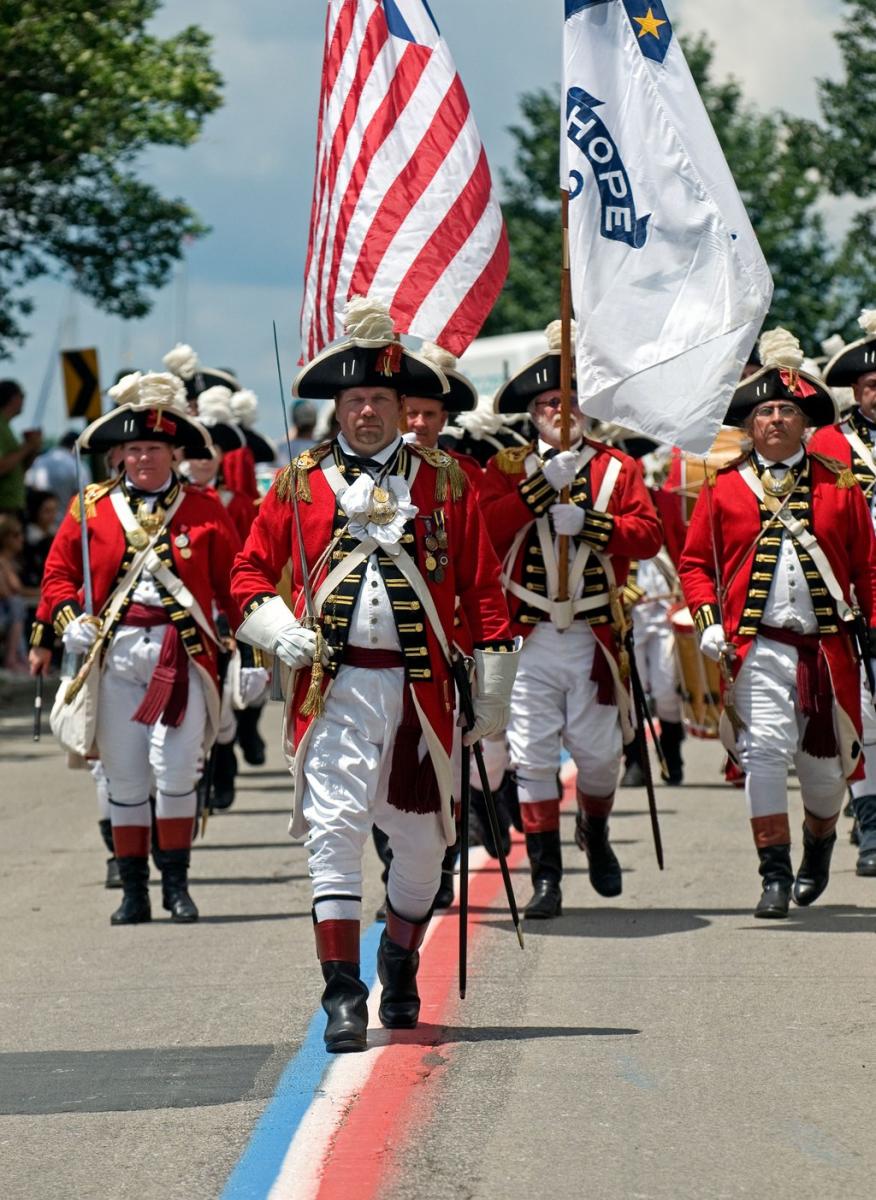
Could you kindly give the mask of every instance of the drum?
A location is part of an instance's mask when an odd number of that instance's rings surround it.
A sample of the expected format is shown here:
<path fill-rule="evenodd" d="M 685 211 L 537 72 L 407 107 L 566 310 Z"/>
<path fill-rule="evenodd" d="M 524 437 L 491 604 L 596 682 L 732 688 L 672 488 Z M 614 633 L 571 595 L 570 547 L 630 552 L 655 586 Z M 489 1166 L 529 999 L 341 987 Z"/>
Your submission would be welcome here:
<path fill-rule="evenodd" d="M 674 639 L 674 647 L 681 686 L 685 723 L 689 733 L 696 737 L 713 739 L 718 737 L 718 727 L 721 709 L 720 692 L 720 676 L 717 664 L 703 656 L 699 648 L 694 623 L 688 608 L 683 605 L 677 605 L 669 610 L 669 617 Z"/>
<path fill-rule="evenodd" d="M 741 454 L 748 440 L 745 431 L 740 428 L 724 426 L 720 429 L 712 446 L 705 457 L 682 453 L 670 472 L 669 487 L 678 493 L 681 501 L 682 515 L 685 524 L 689 523 L 695 502 L 705 479 L 706 472 L 721 469 Z"/>

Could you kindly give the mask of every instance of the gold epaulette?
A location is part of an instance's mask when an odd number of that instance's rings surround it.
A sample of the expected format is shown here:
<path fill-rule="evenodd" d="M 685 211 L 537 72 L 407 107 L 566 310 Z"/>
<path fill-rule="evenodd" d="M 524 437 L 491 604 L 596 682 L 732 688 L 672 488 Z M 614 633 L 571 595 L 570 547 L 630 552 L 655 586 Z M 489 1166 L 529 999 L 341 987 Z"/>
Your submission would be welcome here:
<path fill-rule="evenodd" d="M 86 520 L 93 519 L 96 514 L 96 507 L 97 501 L 110 492 L 122 480 L 122 474 L 105 481 L 86 485 L 84 492 Z M 81 523 L 80 510 L 80 498 L 76 494 L 71 502 L 70 514 L 77 523 Z"/>
<path fill-rule="evenodd" d="M 521 446 L 506 447 L 497 452 L 494 460 L 498 469 L 508 475 L 521 474 L 525 471 L 525 458 L 534 451 L 534 446 L 531 442 Z"/>
<path fill-rule="evenodd" d="M 332 441 L 326 441 L 305 451 L 292 460 L 289 465 L 277 475 L 274 486 L 278 499 L 287 501 L 292 495 L 293 479 L 295 483 L 296 498 L 308 504 L 313 500 L 309 481 L 309 472 L 317 466 L 331 451 Z"/>
<path fill-rule="evenodd" d="M 435 500 L 440 503 L 446 500 L 449 485 L 451 499 L 456 500 L 460 499 L 467 484 L 466 474 L 453 456 L 438 448 L 431 449 L 412 444 L 408 447 L 437 471 L 435 490 Z"/>
<path fill-rule="evenodd" d="M 857 481 L 851 469 L 840 460 L 833 457 L 810 451 L 809 454 L 810 458 L 818 462 L 836 476 L 836 488 L 847 489 L 857 486 Z"/>

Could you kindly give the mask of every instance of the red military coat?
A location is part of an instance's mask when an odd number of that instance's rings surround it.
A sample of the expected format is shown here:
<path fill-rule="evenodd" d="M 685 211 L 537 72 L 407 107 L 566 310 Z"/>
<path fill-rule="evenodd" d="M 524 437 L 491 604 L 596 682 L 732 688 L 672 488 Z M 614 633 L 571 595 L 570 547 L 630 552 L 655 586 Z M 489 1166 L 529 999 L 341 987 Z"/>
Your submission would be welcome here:
<path fill-rule="evenodd" d="M 216 497 L 182 484 L 184 498 L 168 525 L 173 571 L 187 587 L 212 625 L 213 604 L 225 615 L 233 629 L 240 623 L 240 611 L 230 591 L 231 566 L 240 542 L 223 507 Z M 46 562 L 37 620 L 52 621 L 59 634 L 67 621 L 83 611 L 83 577 L 81 531 L 77 517 L 78 503 L 75 499 L 56 535 Z M 111 595 L 128 545 L 108 492 L 94 502 L 94 514 L 86 516 L 95 611 L 100 613 Z M 215 685 L 217 680 L 215 645 L 204 636 L 200 652 L 192 655 L 192 660 Z M 186 538 L 186 545 L 177 547 L 176 538 Z M 86 511 L 91 507 L 87 496 Z"/>
<path fill-rule="evenodd" d="M 609 500 L 607 521 L 598 520 L 589 511 L 581 535 L 572 541 L 571 559 L 575 544 L 585 540 L 610 560 L 617 586 L 621 588 L 626 579 L 631 559 L 650 558 L 657 554 L 664 542 L 661 525 L 636 462 L 621 452 L 585 438 L 582 445 L 593 447 L 596 452 L 582 473 L 589 472 L 590 496 L 597 496 L 609 463 L 620 459 L 620 471 Z M 487 463 L 479 499 L 499 559 L 505 560 L 520 532 L 549 510 L 550 505 L 559 501 L 558 492 L 550 493 L 542 506 L 527 501 L 521 488 L 534 477 L 526 471 L 536 462 L 534 446 L 502 451 Z M 505 563 L 509 578 L 519 585 L 524 585 L 525 542 L 521 544 L 512 563 Z M 514 598 L 509 604 L 513 633 L 527 637 L 533 625 L 519 620 L 524 603 Z M 593 632 L 607 645 L 614 645 L 611 627 L 596 625 Z"/>
<path fill-rule="evenodd" d="M 407 446 L 409 465 L 406 475 L 417 514 L 406 526 L 405 549 L 419 569 L 434 602 L 447 642 L 453 642 L 455 604 L 457 595 L 474 645 L 507 640 L 510 636 L 507 608 L 499 580 L 499 566 L 471 489 L 462 482 L 461 495 L 454 499 L 445 474 L 446 498 L 438 499 L 439 469 L 433 463 L 450 461 L 443 451 L 423 451 L 414 445 Z M 290 565 L 293 608 L 299 618 L 303 612 L 302 564 L 295 531 L 295 511 L 290 493 L 297 480 L 294 465 L 282 472 L 263 501 L 244 548 L 233 565 L 232 592 L 244 613 L 256 602 L 277 594 L 277 585 L 286 565 Z M 445 830 L 450 840 L 454 837 L 451 809 L 449 757 L 452 745 L 454 712 L 454 687 L 447 662 L 428 620 L 421 621 L 426 653 L 422 656 L 430 677 L 409 679 L 442 796 Z M 322 557 L 332 538 L 336 505 L 336 486 L 344 486 L 333 457 L 324 445 L 301 457 L 307 463 L 320 459 L 305 472 L 309 497 L 298 500 L 305 559 L 310 568 Z M 309 684 L 309 671 L 299 671 L 293 695 L 288 744 L 294 749 L 298 774 L 303 764 L 303 751 L 314 719 L 299 711 Z M 425 563 L 431 552 L 426 548 L 427 524 L 438 509 L 443 513 L 448 562 L 440 581 L 430 576 Z M 305 829 L 299 806 L 303 788 L 297 787 L 293 834 L 301 835 Z M 334 562 L 322 566 L 312 583 L 316 593 Z M 329 678 L 323 678 L 323 691 L 330 686 Z"/>
<path fill-rule="evenodd" d="M 713 486 L 702 487 L 691 520 L 679 570 L 680 582 L 690 611 L 701 627 L 722 618 L 726 636 L 737 648 L 732 670 L 737 674 L 754 639 L 739 632 L 749 594 L 751 576 L 761 525 L 759 502 L 742 477 L 736 464 L 717 472 Z M 870 516 L 860 489 L 815 458 L 811 458 L 811 530 L 826 556 L 847 601 L 857 603 L 869 627 L 876 617 L 876 548 Z M 860 678 L 849 635 L 842 630 L 821 636 L 821 643 L 829 668 L 837 705 L 860 735 Z M 716 579 L 716 559 L 721 573 L 721 586 Z M 727 590 L 719 596 L 719 585 Z"/>

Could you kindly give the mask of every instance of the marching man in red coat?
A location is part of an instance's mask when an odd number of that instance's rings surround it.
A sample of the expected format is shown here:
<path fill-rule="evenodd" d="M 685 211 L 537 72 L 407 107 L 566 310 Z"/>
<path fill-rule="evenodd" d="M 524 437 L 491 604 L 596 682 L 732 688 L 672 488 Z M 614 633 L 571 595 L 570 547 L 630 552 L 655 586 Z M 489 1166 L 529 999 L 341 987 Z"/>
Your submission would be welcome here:
<path fill-rule="evenodd" d="M 477 674 L 473 741 L 505 726 L 516 661 L 496 559 L 464 475 L 451 456 L 406 444 L 398 433 L 402 393 L 442 394 L 448 385 L 439 369 L 401 347 L 386 311 L 358 297 L 347 304 L 348 340 L 323 352 L 300 372 L 292 391 L 301 398 L 335 398 L 340 435 L 297 456 L 266 496 L 234 572 L 232 588 L 245 616 L 237 637 L 275 654 L 295 671 L 289 704 L 288 740 L 294 755 L 295 803 L 291 833 L 308 838 L 316 943 L 324 977 L 325 1041 L 329 1052 L 361 1051 L 366 1045 L 367 988 L 360 978 L 359 951 L 363 848 L 375 823 L 388 835 L 393 856 L 387 883 L 386 927 L 380 943 L 378 969 L 383 989 L 379 1017 L 386 1028 L 411 1028 L 420 1012 L 416 981 L 419 953 L 439 884 L 444 850 L 455 838 L 450 765 L 455 694 L 448 661 L 457 595 L 472 635 Z M 294 614 L 277 593 L 277 580 L 291 559 Z"/>
<path fill-rule="evenodd" d="M 92 423 L 79 438 L 83 448 L 99 452 L 122 445 L 124 473 L 118 478 L 86 489 L 84 515 L 76 498 L 52 545 L 43 578 L 42 600 L 68 653 L 88 655 L 99 644 L 94 670 L 100 671 L 94 753 L 102 761 L 108 784 L 114 846 L 124 891 L 122 904 L 110 919 L 114 925 L 149 921 L 148 860 L 151 827 L 150 780 L 154 778 L 157 836 L 162 855 L 163 904 L 175 921 L 195 921 L 199 914 L 188 892 L 188 870 L 196 807 L 196 786 L 204 756 L 214 738 L 219 708 L 216 668 L 217 637 L 212 615 L 214 603 L 235 627 L 240 615 L 228 589 L 234 546 L 224 511 L 216 499 L 186 487 L 174 473 L 174 448 L 195 452 L 210 445 L 205 429 L 185 414 L 183 386 L 170 374 L 133 374 L 111 389 L 119 407 Z M 84 612 L 83 521 L 87 532 L 94 612 Z M 50 651 L 38 647 L 31 650 L 32 671 L 46 670 Z"/>
<path fill-rule="evenodd" d="M 844 347 L 830 361 L 824 369 L 824 381 L 831 387 L 851 387 L 856 404 L 838 424 L 819 430 L 810 441 L 810 449 L 835 457 L 853 472 L 876 525 L 876 310 L 869 309 L 862 312 L 859 322 L 865 336 Z M 861 703 L 865 766 L 863 777 L 852 782 L 851 787 L 859 848 L 856 873 L 861 876 L 876 877 L 876 711 L 867 672 L 861 670 Z"/>
<path fill-rule="evenodd" d="M 573 400 L 570 451 L 560 451 L 559 321 L 547 328 L 549 351 L 520 370 L 498 392 L 493 403 L 498 412 L 528 412 L 539 436 L 538 443 L 501 451 L 488 464 L 479 500 L 498 555 L 504 560 L 503 576 L 514 632 L 526 638 L 514 689 L 508 737 L 512 765 L 515 769 L 534 892 L 525 914 L 530 919 L 549 919 L 561 914 L 562 859 L 559 827 L 561 750 L 565 745 L 578 769 L 576 840 L 588 856 L 590 882 L 601 896 L 617 896 L 622 890 L 621 869 L 608 840 L 608 819 L 614 803 L 623 743 L 633 737 L 630 702 L 613 625 L 612 600 L 625 583 L 630 559 L 653 557 L 663 544 L 661 526 L 636 464 L 628 456 L 584 437 L 585 418 Z M 561 533 L 571 538 L 568 601 L 559 601 L 556 537 Z M 559 503 L 561 490 L 570 487 L 570 504 Z"/>
<path fill-rule="evenodd" d="M 853 476 L 839 461 L 805 450 L 803 439 L 807 426 L 828 426 L 836 419 L 832 397 L 819 381 L 800 372 L 803 355 L 795 338 L 782 329 L 761 338 L 762 369 L 739 384 L 726 421 L 746 428 L 754 450 L 707 479 L 695 506 L 680 568 L 681 584 L 699 632 L 702 652 L 723 664 L 725 677 L 733 682 L 726 692 L 721 736 L 744 770 L 746 795 L 763 886 L 755 917 L 786 918 L 792 889 L 797 905 L 810 905 L 827 887 L 836 823 L 848 781 L 863 770 L 859 678 L 852 637 L 857 605 L 863 617 L 865 642 L 876 612 L 876 558 L 870 514 Z M 786 774 L 795 766 L 804 804 L 803 857 L 795 879 L 792 867 Z"/>

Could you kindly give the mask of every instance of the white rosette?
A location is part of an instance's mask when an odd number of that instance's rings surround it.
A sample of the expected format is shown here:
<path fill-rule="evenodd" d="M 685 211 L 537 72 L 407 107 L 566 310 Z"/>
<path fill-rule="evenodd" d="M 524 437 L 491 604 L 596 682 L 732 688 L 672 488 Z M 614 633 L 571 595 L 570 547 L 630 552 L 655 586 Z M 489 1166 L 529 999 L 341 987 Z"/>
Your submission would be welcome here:
<path fill-rule="evenodd" d="M 348 531 L 360 541 L 370 537 L 389 554 L 397 554 L 406 522 L 416 516 L 419 508 L 411 503 L 410 491 L 405 480 L 398 476 L 389 476 L 378 484 L 364 472 L 352 485 L 339 494 L 339 504 L 349 519 Z M 389 503 L 383 502 L 380 498 L 380 489 L 390 497 Z"/>

